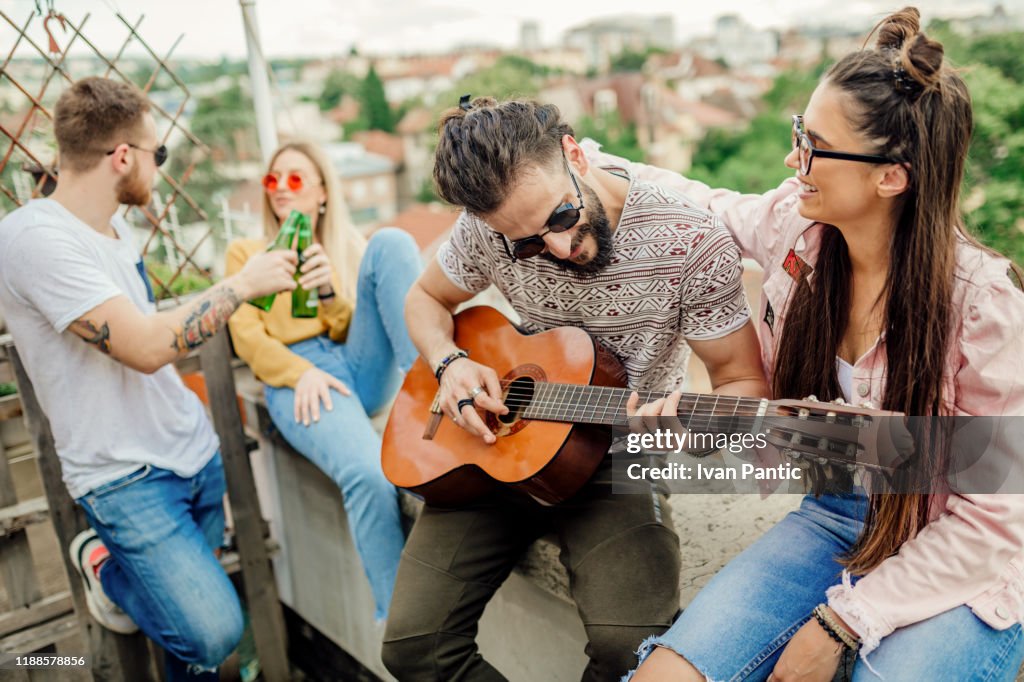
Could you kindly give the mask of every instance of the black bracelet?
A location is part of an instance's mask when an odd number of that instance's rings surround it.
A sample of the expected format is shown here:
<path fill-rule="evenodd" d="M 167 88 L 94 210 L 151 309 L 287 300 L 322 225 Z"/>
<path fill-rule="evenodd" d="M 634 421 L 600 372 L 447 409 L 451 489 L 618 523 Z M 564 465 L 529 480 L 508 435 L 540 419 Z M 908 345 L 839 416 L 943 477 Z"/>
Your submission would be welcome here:
<path fill-rule="evenodd" d="M 834 640 L 845 648 L 849 648 L 849 646 L 835 630 L 831 626 L 816 609 L 813 613 L 815 618 L 820 625 L 829 635 Z"/>
<path fill-rule="evenodd" d="M 470 355 L 467 350 L 458 349 L 450 354 L 440 361 L 435 369 L 435 378 L 440 383 L 441 378 L 449 365 L 456 360 L 462 358 L 466 358 Z"/>

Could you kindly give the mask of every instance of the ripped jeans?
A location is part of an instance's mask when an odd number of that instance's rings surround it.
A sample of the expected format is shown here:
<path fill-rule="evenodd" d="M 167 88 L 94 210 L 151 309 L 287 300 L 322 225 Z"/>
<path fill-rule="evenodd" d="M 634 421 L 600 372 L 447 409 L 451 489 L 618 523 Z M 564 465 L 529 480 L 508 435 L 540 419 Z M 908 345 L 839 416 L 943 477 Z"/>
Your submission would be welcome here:
<path fill-rule="evenodd" d="M 868 501 L 864 495 L 805 497 L 799 509 L 791 513 L 730 562 L 698 594 L 666 634 L 646 639 L 638 652 L 641 662 L 658 646 L 669 648 L 687 659 L 705 678 L 715 681 L 767 680 L 790 638 L 807 622 L 815 605 L 826 601 L 826 589 L 839 582 L 843 568 L 836 560 L 850 549 L 860 533 Z M 976 617 L 968 606 L 960 606 L 934 617 L 894 631 L 866 658 L 877 675 L 861 660 L 855 660 L 846 676 L 842 664 L 836 678 L 859 682 L 895 682 L 984 680 L 994 682 L 1013 682 L 1024 657 L 1024 637 L 1020 624 L 999 632 Z"/>

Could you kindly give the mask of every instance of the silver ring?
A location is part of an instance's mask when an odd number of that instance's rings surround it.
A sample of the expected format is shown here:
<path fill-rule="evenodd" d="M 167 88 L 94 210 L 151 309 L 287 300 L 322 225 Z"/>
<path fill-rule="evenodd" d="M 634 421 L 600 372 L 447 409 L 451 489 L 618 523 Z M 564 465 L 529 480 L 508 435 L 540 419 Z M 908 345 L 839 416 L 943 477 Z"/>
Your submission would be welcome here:
<path fill-rule="evenodd" d="M 476 396 L 484 392 L 485 389 L 481 386 L 477 386 L 470 391 L 469 395 L 469 399 L 475 400 Z"/>

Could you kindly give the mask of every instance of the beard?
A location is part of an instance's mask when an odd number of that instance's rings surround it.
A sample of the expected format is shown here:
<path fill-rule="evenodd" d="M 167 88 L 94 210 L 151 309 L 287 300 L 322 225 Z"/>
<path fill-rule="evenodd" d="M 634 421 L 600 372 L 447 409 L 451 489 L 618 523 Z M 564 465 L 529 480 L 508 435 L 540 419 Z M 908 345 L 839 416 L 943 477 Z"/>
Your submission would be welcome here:
<path fill-rule="evenodd" d="M 143 182 L 140 176 L 139 166 L 135 165 L 131 173 L 119 179 L 115 187 L 118 202 L 125 205 L 143 207 L 148 205 L 152 198 L 152 187 Z"/>
<path fill-rule="evenodd" d="M 543 253 L 539 255 L 562 269 L 585 275 L 593 275 L 605 269 L 610 263 L 614 255 L 613 233 L 603 206 L 596 194 L 589 186 L 581 183 L 581 192 L 585 195 L 588 214 L 587 222 L 578 226 L 570 247 L 570 253 L 576 249 L 588 235 L 593 236 L 597 247 L 596 255 L 585 263 L 579 263 L 554 257 L 549 253 Z"/>

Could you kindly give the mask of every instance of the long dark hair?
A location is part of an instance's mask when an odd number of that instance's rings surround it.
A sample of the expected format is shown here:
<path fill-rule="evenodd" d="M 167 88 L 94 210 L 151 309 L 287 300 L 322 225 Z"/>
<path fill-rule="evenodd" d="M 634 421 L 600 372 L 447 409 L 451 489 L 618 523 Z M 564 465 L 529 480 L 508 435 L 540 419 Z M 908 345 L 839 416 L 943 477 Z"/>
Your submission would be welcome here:
<path fill-rule="evenodd" d="M 890 262 L 882 297 L 886 376 L 882 408 L 919 416 L 950 414 L 952 397 L 943 395 L 942 386 L 946 360 L 958 324 L 953 299 L 957 241 L 977 242 L 964 232 L 960 206 L 960 192 L 973 123 L 971 101 L 965 82 L 944 60 L 943 46 L 920 32 L 919 12 L 910 6 L 888 17 L 877 28 L 877 45 L 845 56 L 826 73 L 824 82 L 844 93 L 853 106 L 846 109 L 851 124 L 884 155 L 906 165 L 910 184 L 897 203 L 896 223 L 889 248 Z M 834 227 L 826 225 L 812 281 L 803 278 L 794 289 L 779 342 L 772 382 L 775 396 L 798 397 L 813 394 L 829 400 L 842 396 L 835 367 L 838 349 L 849 322 L 852 265 L 844 236 Z M 848 570 L 860 573 L 872 570 L 927 524 L 931 494 L 872 494 L 864 530 L 845 560 Z M 936 470 L 942 468 L 946 441 L 934 419 L 930 428 L 916 435 L 918 463 Z"/>

